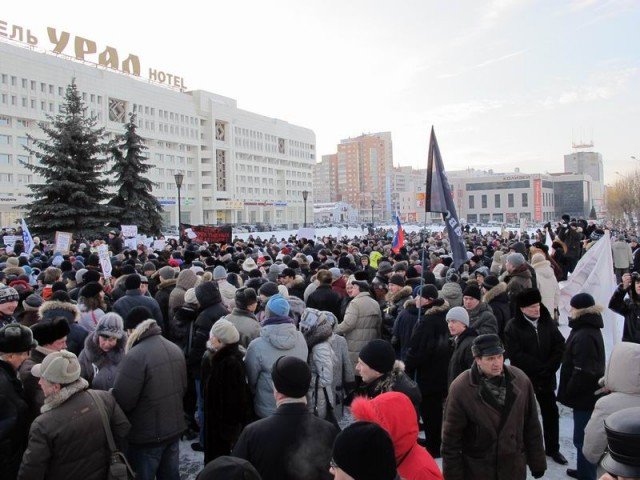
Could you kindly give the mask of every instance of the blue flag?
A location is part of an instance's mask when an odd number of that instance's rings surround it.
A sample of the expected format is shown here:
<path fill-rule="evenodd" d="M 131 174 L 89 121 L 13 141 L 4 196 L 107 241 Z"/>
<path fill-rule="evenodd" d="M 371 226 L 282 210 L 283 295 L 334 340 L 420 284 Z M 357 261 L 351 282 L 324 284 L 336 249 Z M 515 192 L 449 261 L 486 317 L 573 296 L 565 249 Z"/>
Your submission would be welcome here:
<path fill-rule="evenodd" d="M 444 168 L 442 159 L 433 127 L 432 126 L 429 149 L 426 187 L 425 212 L 442 212 L 449 239 L 450 245 L 455 267 L 458 268 L 467 261 L 466 249 L 463 237 L 462 227 L 458 220 L 449 183 Z"/>
<path fill-rule="evenodd" d="M 25 253 L 30 254 L 35 246 L 27 225 L 23 217 L 21 223 L 23 241 L 24 245 Z"/>

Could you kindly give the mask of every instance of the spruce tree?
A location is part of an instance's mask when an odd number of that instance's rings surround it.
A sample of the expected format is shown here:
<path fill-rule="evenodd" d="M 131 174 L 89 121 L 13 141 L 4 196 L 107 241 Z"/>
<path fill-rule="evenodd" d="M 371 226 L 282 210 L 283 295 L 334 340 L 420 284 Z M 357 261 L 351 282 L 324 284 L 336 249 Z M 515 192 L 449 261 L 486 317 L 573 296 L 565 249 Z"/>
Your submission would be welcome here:
<path fill-rule="evenodd" d="M 135 115 L 131 113 L 130 120 L 125 126 L 125 134 L 117 139 L 118 144 L 111 149 L 111 153 L 114 163 L 108 175 L 114 179 L 114 184 L 119 187 L 116 194 L 108 203 L 117 209 L 117 221 L 119 225 L 137 225 L 139 232 L 151 235 L 159 235 L 162 226 L 161 207 L 158 201 L 151 193 L 155 184 L 144 175 L 151 167 L 145 160 L 144 152 L 147 148 L 142 137 L 137 134 L 137 127 L 135 123 Z"/>
<path fill-rule="evenodd" d="M 56 231 L 72 232 L 76 236 L 90 238 L 104 232 L 106 226 L 112 219 L 113 209 L 104 203 L 109 197 L 107 190 L 109 182 L 102 177 L 102 170 L 107 162 L 106 155 L 109 147 L 104 129 L 96 127 L 97 118 L 87 116 L 86 109 L 74 80 L 67 86 L 62 113 L 55 116 L 48 116 L 48 122 L 41 122 L 39 126 L 46 136 L 45 140 L 28 136 L 32 146 L 24 147 L 39 161 L 32 164 L 21 162 L 25 167 L 43 179 L 43 183 L 29 185 L 31 202 L 19 208 L 26 210 L 26 218 L 32 232 L 36 232 L 41 235 L 50 235 Z"/>

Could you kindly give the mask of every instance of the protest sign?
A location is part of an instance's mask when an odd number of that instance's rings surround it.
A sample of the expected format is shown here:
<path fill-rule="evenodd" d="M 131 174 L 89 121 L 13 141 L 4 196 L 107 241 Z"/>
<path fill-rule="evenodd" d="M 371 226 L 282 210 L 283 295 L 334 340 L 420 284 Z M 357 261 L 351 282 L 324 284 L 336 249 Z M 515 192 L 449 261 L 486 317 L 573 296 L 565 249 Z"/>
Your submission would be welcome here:
<path fill-rule="evenodd" d="M 132 238 L 137 236 L 138 234 L 138 229 L 137 225 L 121 225 L 121 229 L 123 237 L 128 238 Z"/>
<path fill-rule="evenodd" d="M 72 239 L 72 233 L 67 232 L 63 232 L 57 231 L 55 234 L 55 239 L 54 252 L 60 252 L 64 254 L 69 253 L 71 245 Z"/>
<path fill-rule="evenodd" d="M 105 280 L 111 277 L 112 267 L 110 259 L 107 245 L 100 245 L 97 249 L 98 254 L 100 263 Z"/>

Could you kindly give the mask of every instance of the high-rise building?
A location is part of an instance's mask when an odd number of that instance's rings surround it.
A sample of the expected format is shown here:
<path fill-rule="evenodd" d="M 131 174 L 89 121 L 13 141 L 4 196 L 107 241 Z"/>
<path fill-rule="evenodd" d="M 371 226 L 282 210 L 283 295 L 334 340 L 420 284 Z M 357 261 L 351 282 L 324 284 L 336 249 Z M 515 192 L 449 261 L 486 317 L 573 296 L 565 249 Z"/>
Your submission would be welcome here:
<path fill-rule="evenodd" d="M 259 223 L 301 225 L 304 217 L 303 191 L 309 191 L 307 217 L 312 219 L 314 198 L 312 176 L 315 160 L 315 133 L 309 129 L 240 109 L 235 100 L 202 90 L 186 91 L 183 84 L 173 88 L 85 60 L 78 62 L 65 55 L 55 55 L 37 48 L 28 48 L 2 41 L 0 45 L 0 191 L 0 226 L 9 226 L 23 213 L 16 207 L 27 202 L 28 185 L 41 180 L 20 163 L 37 161 L 22 147 L 28 144 L 27 134 L 36 137 L 43 135 L 37 124 L 62 111 L 66 87 L 74 77 L 87 109 L 87 114 L 95 116 L 98 122 L 111 136 L 123 133 L 129 113 L 136 113 L 139 134 L 146 140 L 148 161 L 152 166 L 147 175 L 156 185 L 152 192 L 164 207 L 163 217 L 166 224 L 177 225 L 177 191 L 173 174 L 183 173 L 181 221 L 194 224 Z M 152 71 L 156 79 L 162 80 L 167 75 Z"/>
<path fill-rule="evenodd" d="M 593 147 L 592 143 L 584 145 L 574 145 L 575 152 L 564 156 L 564 172 L 568 173 L 589 175 L 591 179 L 591 200 L 594 204 L 587 207 L 589 211 L 593 205 L 598 215 L 604 215 L 604 185 L 603 162 L 602 155 L 597 152 L 587 150 Z"/>
<path fill-rule="evenodd" d="M 374 221 L 390 221 L 393 210 L 392 190 L 393 186 L 393 159 L 391 133 L 386 131 L 381 133 L 365 134 L 358 137 L 341 140 L 336 154 L 324 155 L 321 162 L 316 165 L 315 175 L 316 185 L 322 183 L 329 188 L 329 192 L 323 192 L 323 196 L 331 202 L 344 202 L 359 210 L 360 218 L 370 218 L 373 203 Z"/>

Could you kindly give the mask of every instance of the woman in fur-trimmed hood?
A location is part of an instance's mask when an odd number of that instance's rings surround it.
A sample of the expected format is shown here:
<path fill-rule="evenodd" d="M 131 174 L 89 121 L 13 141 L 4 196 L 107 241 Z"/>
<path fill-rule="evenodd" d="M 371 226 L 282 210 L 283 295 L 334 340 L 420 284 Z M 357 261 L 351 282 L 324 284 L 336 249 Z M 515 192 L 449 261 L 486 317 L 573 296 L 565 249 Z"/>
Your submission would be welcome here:
<path fill-rule="evenodd" d="M 88 381 L 92 389 L 103 390 L 108 390 L 114 386 L 117 369 L 122 359 L 127 340 L 127 336 L 123 326 L 123 320 L 117 313 L 111 312 L 100 318 L 95 331 L 86 338 L 84 348 L 78 358 L 81 368 L 81 376 Z"/>

